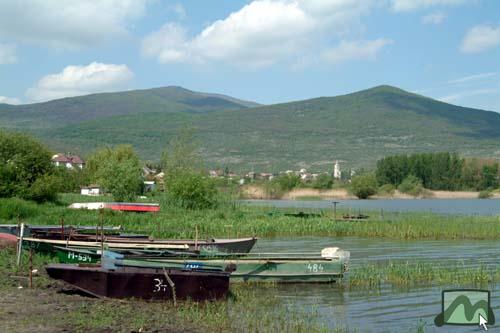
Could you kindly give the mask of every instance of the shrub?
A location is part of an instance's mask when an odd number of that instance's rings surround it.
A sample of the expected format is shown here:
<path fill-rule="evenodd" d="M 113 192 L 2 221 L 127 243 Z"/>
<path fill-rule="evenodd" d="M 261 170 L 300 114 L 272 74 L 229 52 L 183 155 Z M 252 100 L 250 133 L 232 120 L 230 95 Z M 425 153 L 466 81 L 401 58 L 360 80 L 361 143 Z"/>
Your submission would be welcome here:
<path fill-rule="evenodd" d="M 55 200 L 57 187 L 53 186 L 52 179 L 48 176 L 53 172 L 54 168 L 51 162 L 51 154 L 47 148 L 33 138 L 23 134 L 0 131 L 0 197 L 12 197 L 16 196 L 37 201 Z M 52 184 L 46 185 L 42 182 L 50 180 Z"/>
<path fill-rule="evenodd" d="M 204 177 L 201 173 L 186 171 L 183 172 L 179 171 L 174 174 L 169 174 L 167 181 L 167 191 L 168 201 L 183 208 L 190 209 L 203 209 L 216 207 L 218 203 L 218 192 L 214 183 L 210 178 Z"/>
<path fill-rule="evenodd" d="M 417 196 L 421 195 L 424 191 L 424 189 L 422 183 L 420 179 L 412 175 L 408 175 L 398 187 L 398 190 L 403 193 L 409 194 L 416 197 Z"/>
<path fill-rule="evenodd" d="M 378 194 L 383 195 L 393 195 L 396 189 L 394 185 L 390 184 L 383 184 L 385 185 L 380 186 L 378 190 Z"/>
<path fill-rule="evenodd" d="M 360 199 L 365 199 L 372 195 L 374 195 L 377 191 L 378 184 L 374 174 L 370 173 L 367 174 L 359 175 L 352 178 L 351 187 L 352 192 Z"/>
<path fill-rule="evenodd" d="M 492 192 L 488 190 L 484 190 L 479 192 L 478 197 L 480 199 L 488 199 L 492 197 Z"/>
<path fill-rule="evenodd" d="M 333 178 L 329 175 L 324 173 L 322 174 L 321 174 L 313 181 L 312 186 L 313 188 L 318 189 L 331 189 L 333 184 Z"/>

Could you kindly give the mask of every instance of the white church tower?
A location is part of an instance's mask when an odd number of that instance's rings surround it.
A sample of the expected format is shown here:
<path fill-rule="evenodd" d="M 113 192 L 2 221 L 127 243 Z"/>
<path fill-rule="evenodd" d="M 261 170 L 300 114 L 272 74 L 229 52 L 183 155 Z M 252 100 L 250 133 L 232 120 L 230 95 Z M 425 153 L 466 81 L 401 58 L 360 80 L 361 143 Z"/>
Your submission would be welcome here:
<path fill-rule="evenodd" d="M 335 162 L 333 175 L 334 179 L 341 179 L 341 172 L 339 162 L 337 159 Z"/>

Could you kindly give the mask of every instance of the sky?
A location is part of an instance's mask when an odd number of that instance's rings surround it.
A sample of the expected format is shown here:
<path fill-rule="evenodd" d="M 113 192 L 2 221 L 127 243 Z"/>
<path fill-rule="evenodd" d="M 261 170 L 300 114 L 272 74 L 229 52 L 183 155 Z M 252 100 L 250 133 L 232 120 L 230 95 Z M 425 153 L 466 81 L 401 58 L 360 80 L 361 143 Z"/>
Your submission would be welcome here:
<path fill-rule="evenodd" d="M 21 104 L 94 93 L 158 87 L 174 85 L 197 91 L 220 93 L 265 104 L 344 94 L 383 84 L 391 85 L 450 103 L 500 112 L 500 0 L 188 0 L 184 1 L 168 0 L 2 0 L 0 4 L 0 103 Z"/>

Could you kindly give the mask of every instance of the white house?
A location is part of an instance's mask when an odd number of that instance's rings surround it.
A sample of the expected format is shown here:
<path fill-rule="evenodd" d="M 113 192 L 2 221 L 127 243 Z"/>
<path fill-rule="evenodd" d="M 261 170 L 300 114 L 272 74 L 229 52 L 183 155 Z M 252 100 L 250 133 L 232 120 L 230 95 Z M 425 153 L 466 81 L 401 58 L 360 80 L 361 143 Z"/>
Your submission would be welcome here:
<path fill-rule="evenodd" d="M 94 196 L 100 195 L 101 193 L 100 187 L 97 185 L 88 185 L 90 186 L 82 187 L 81 188 L 81 195 Z"/>
<path fill-rule="evenodd" d="M 52 157 L 52 163 L 56 166 L 64 166 L 69 169 L 78 168 L 82 169 L 85 164 L 84 160 L 78 156 L 77 155 L 63 154 L 57 154 L 53 156 Z"/>

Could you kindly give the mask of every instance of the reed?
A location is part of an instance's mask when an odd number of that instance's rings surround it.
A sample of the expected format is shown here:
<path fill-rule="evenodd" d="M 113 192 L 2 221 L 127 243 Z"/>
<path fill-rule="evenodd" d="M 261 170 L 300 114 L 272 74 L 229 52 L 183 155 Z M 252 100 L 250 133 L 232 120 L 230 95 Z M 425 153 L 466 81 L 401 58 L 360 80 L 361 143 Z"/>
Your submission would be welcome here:
<path fill-rule="evenodd" d="M 463 263 L 446 264 L 423 262 L 411 262 L 390 261 L 373 264 L 366 264 L 360 265 L 352 270 L 349 274 L 345 286 L 350 289 L 378 289 L 384 286 L 401 287 L 430 286 L 442 285 L 455 286 L 473 286 L 478 287 L 490 285 L 500 280 L 500 267 L 490 267 L 485 265 L 473 266 L 468 266 Z"/>
<path fill-rule="evenodd" d="M 307 212 L 321 213 L 319 217 L 301 218 L 285 216 L 285 212 L 297 212 L 297 209 L 281 209 L 262 207 L 244 206 L 234 202 L 223 204 L 218 209 L 204 210 L 187 210 L 162 204 L 162 211 L 155 214 L 142 214 L 105 211 L 103 217 L 106 225 L 122 225 L 127 232 L 145 233 L 156 238 L 195 238 L 195 228 L 198 228 L 200 237 L 229 237 L 252 236 L 265 237 L 310 236 L 325 236 L 338 237 L 347 236 L 370 237 L 383 237 L 397 239 L 458 239 L 500 239 L 500 216 L 454 216 L 429 213 L 385 213 L 369 212 L 370 218 L 365 221 L 334 221 L 332 210 L 301 210 Z M 81 225 L 100 225 L 100 217 L 98 211 L 70 210 L 65 207 L 71 202 L 78 201 L 79 197 L 73 196 L 63 196 L 59 204 L 48 204 L 38 205 L 27 203 L 28 208 L 21 218 L 24 222 L 34 224 L 59 224 L 62 216 L 66 224 Z M 17 223 L 17 218 L 11 215 L 7 218 L 0 216 L 0 223 Z M 0 199 L 0 207 L 6 204 L 10 204 L 12 199 Z M 336 216 L 342 216 L 346 211 L 339 210 Z"/>

